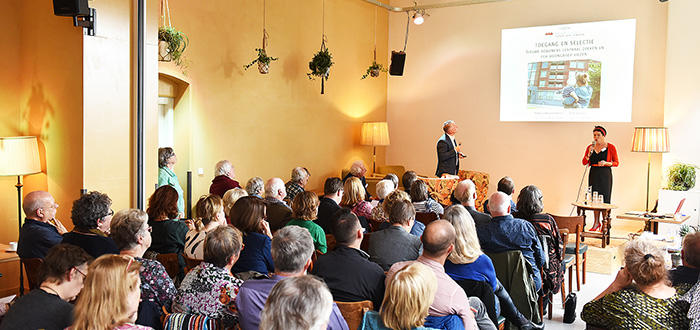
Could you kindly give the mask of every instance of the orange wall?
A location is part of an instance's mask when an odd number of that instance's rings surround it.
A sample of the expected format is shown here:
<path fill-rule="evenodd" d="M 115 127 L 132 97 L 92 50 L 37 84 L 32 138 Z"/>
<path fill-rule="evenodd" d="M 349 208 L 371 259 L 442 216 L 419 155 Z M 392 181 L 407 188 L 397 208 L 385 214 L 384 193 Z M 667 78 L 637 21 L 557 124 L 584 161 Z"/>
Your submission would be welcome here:
<path fill-rule="evenodd" d="M 199 3 L 181 0 L 170 0 L 170 7 L 174 25 L 188 35 L 190 43 L 186 53 L 191 65 L 184 80 L 190 83 L 191 103 L 191 146 L 189 167 L 194 173 L 194 199 L 207 192 L 217 160 L 226 159 L 233 161 L 239 181 L 244 183 L 252 176 L 270 177 L 279 176 L 287 180 L 293 167 L 304 166 L 310 169 L 312 176 L 309 189 L 321 189 L 325 177 L 339 174 L 341 168 L 347 166 L 356 158 L 371 161 L 371 148 L 359 146 L 360 122 L 385 119 L 386 75 L 375 79 L 359 80 L 372 58 L 374 22 L 374 7 L 358 0 L 342 0 L 326 1 L 326 33 L 335 64 L 332 68 L 325 95 L 320 95 L 320 81 L 309 81 L 306 75 L 309 60 L 319 48 L 321 39 L 321 1 L 267 1 L 267 30 L 270 35 L 269 54 L 281 59 L 272 63 L 270 75 L 260 75 L 254 67 L 245 72 L 242 67 L 255 57 L 254 48 L 260 47 L 262 30 L 262 1 L 236 2 L 217 1 L 204 6 Z M 379 10 L 377 39 L 379 62 L 386 64 L 387 24 L 387 13 Z M 159 71 L 177 76 L 177 69 L 170 63 L 161 63 Z M 204 169 L 204 175 L 196 175 L 197 168 Z M 175 167 L 184 172 L 183 163 Z M 179 177 L 184 187 L 186 178 Z"/>
<path fill-rule="evenodd" d="M 515 123 L 499 121 L 500 50 L 501 29 L 510 28 L 631 18 L 637 18 L 636 48 L 634 61 L 633 112 L 631 123 L 603 123 L 609 132 L 608 140 L 617 146 L 622 166 L 614 169 L 613 200 L 623 210 L 644 208 L 647 155 L 630 152 L 634 126 L 663 124 L 664 81 L 667 5 L 652 1 L 623 0 L 619 1 L 598 0 L 585 2 L 569 1 L 530 0 L 526 1 L 511 1 L 432 10 L 422 26 L 411 25 L 407 53 L 405 77 L 389 77 L 387 115 L 393 144 L 388 148 L 386 160 L 390 164 L 400 164 L 428 175 L 434 175 L 437 160 L 435 146 L 444 120 L 453 119 L 461 126 L 457 138 L 464 141 L 464 151 L 469 157 L 461 163 L 461 168 L 488 172 L 491 177 L 490 193 L 495 191 L 497 180 L 506 175 L 513 177 L 518 191 L 526 184 L 535 184 L 544 191 L 546 211 L 564 214 L 571 210 L 570 202 L 575 199 L 583 168 L 580 162 L 586 145 L 591 140 L 594 123 Z M 389 23 L 389 49 L 403 48 L 406 18 L 402 15 L 391 15 Z M 652 156 L 651 199 L 653 204 L 661 177 L 659 156 Z M 393 5 L 408 5 L 404 1 Z"/>

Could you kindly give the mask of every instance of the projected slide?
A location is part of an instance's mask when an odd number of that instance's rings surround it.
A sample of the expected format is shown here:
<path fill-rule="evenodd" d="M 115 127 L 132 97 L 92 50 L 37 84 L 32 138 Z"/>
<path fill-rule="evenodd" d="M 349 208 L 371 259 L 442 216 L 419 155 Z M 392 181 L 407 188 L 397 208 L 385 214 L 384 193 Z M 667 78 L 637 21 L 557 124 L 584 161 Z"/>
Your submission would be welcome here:
<path fill-rule="evenodd" d="M 577 122 L 631 122 L 631 114 L 636 19 L 522 28 L 502 30 L 500 112 L 500 121 L 554 121 Z"/>

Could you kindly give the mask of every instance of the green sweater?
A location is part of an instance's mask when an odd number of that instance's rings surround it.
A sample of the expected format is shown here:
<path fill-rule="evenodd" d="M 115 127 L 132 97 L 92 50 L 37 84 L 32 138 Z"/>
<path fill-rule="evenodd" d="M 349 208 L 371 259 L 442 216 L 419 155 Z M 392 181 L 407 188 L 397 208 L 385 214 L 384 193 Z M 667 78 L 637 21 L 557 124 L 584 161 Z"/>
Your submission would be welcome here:
<path fill-rule="evenodd" d="M 295 225 L 301 227 L 306 228 L 310 233 L 314 243 L 315 249 L 325 254 L 327 251 L 327 246 L 325 233 L 323 229 L 318 225 L 312 221 L 310 221 L 299 219 L 291 219 L 285 226 Z"/>
<path fill-rule="evenodd" d="M 158 174 L 158 187 L 165 185 L 169 185 L 176 189 L 178 193 L 178 202 L 177 200 L 178 211 L 182 213 L 183 217 L 186 216 L 185 208 L 184 203 L 184 197 L 183 199 L 184 192 L 182 188 L 179 183 L 177 176 L 174 172 L 167 167 L 160 167 Z"/>

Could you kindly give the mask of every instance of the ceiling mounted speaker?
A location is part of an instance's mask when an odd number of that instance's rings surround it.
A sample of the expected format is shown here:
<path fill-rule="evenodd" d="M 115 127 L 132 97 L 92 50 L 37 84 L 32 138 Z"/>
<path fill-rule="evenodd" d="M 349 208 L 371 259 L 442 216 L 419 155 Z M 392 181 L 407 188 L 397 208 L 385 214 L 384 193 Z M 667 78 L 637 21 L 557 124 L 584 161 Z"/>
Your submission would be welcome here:
<path fill-rule="evenodd" d="M 398 76 L 402 76 L 403 74 L 406 56 L 406 53 L 403 51 L 392 51 L 391 60 L 389 71 L 390 75 Z"/>

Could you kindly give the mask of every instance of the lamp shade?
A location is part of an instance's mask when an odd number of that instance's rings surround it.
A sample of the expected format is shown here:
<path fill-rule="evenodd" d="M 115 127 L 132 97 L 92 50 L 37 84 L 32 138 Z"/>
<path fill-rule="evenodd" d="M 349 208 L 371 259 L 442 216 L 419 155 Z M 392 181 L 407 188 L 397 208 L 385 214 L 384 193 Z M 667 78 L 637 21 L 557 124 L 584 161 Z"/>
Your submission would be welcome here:
<path fill-rule="evenodd" d="M 362 133 L 361 143 L 362 145 L 377 146 L 385 146 L 390 144 L 387 122 L 367 122 L 362 124 L 362 128 L 361 135 Z"/>
<path fill-rule="evenodd" d="M 0 176 L 16 176 L 33 174 L 41 172 L 41 165 L 38 147 L 38 143 L 36 137 L 32 136 L 21 136 L 19 137 L 0 137 Z"/>
<path fill-rule="evenodd" d="M 632 149 L 633 152 L 639 152 L 658 153 L 669 152 L 670 148 L 668 130 L 666 127 L 635 127 Z"/>

